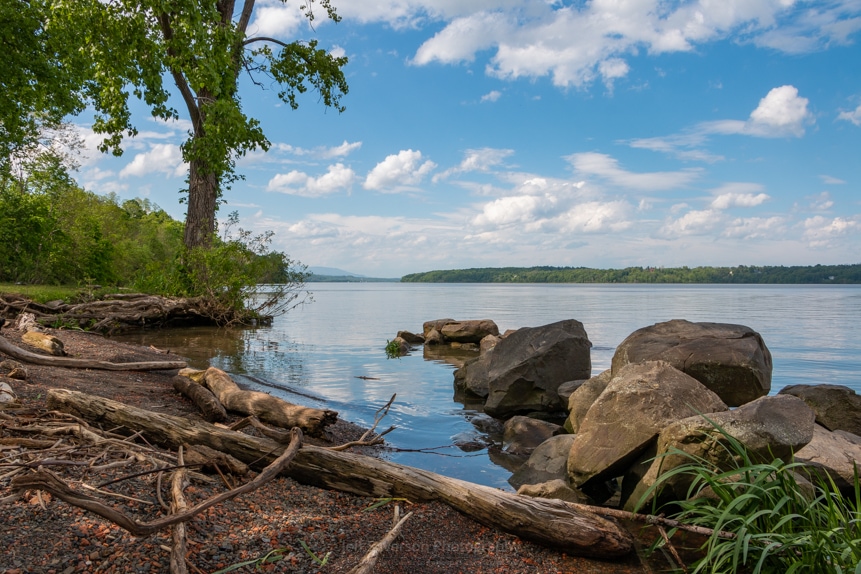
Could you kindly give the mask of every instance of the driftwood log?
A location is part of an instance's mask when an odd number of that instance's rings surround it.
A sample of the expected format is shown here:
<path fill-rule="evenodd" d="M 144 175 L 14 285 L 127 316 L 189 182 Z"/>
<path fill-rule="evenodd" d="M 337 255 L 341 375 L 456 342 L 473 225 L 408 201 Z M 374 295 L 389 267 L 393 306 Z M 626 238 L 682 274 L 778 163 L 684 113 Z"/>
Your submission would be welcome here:
<path fill-rule="evenodd" d="M 191 400 L 198 408 L 206 421 L 211 422 L 224 422 L 227 418 L 227 414 L 225 409 L 221 402 L 215 397 L 211 391 L 199 383 L 187 377 L 177 375 L 172 378 L 173 388 Z"/>
<path fill-rule="evenodd" d="M 632 552 L 634 547 L 631 535 L 614 521 L 581 511 L 562 501 L 527 497 L 358 454 L 339 452 L 304 444 L 285 473 L 302 483 L 373 497 L 401 497 L 416 501 L 440 500 L 480 523 L 511 533 L 524 539 L 574 555 L 599 557 L 607 559 L 620 558 Z M 256 468 L 266 465 L 283 451 L 284 446 L 270 439 L 254 437 L 205 423 L 149 411 L 88 394 L 62 389 L 48 390 L 48 407 L 73 414 L 90 422 L 125 427 L 131 432 L 141 432 L 150 441 L 174 449 L 183 443 L 203 444 L 230 454 Z"/>
<path fill-rule="evenodd" d="M 227 373 L 211 366 L 204 373 L 203 382 L 227 410 L 256 417 L 262 421 L 278 427 L 288 429 L 297 426 L 311 436 L 319 436 L 327 426 L 336 422 L 338 413 L 332 410 L 311 408 L 293 404 L 263 392 L 241 390 Z"/>
<path fill-rule="evenodd" d="M 0 352 L 19 360 L 33 364 L 60 367 L 83 368 L 118 371 L 125 370 L 147 371 L 152 370 L 166 370 L 181 369 L 187 366 L 186 361 L 159 361 L 116 363 L 104 361 L 51 356 L 34 353 L 21 348 L 11 343 L 0 335 Z"/>

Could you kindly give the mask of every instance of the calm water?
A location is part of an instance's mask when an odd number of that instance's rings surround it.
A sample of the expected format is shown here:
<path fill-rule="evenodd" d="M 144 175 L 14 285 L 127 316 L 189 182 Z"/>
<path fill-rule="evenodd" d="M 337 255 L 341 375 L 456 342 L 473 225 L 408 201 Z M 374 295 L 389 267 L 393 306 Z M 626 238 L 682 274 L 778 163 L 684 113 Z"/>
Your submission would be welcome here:
<path fill-rule="evenodd" d="M 392 452 L 392 460 L 508 490 L 506 460 L 488 449 L 467 453 L 451 445 L 453 436 L 483 436 L 470 421 L 477 413 L 453 401 L 453 366 L 443 361 L 423 358 L 421 349 L 401 359 L 386 359 L 383 346 L 400 330 L 421 332 L 423 321 L 441 318 L 495 320 L 501 331 L 573 318 L 583 322 L 592 344 L 593 374 L 608 368 L 616 345 L 637 328 L 672 319 L 738 323 L 759 331 L 774 356 L 772 393 L 789 384 L 845 384 L 861 392 L 861 286 L 539 285 L 352 283 L 311 283 L 314 301 L 277 319 L 272 327 L 243 330 L 196 329 L 150 332 L 123 338 L 170 349 L 190 358 L 196 367 L 215 366 L 234 374 L 237 380 L 300 404 L 335 408 L 341 417 L 367 426 L 373 422 L 375 411 L 397 392 L 396 403 L 381 427 L 393 424 L 399 428 L 386 437 L 398 449 L 436 449 L 429 452 Z"/>

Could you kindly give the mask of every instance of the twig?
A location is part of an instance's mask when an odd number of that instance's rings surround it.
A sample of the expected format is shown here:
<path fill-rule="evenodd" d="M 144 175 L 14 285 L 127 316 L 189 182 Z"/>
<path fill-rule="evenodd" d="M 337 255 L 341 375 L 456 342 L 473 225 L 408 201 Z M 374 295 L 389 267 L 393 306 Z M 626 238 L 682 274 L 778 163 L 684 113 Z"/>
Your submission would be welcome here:
<path fill-rule="evenodd" d="M 181 522 L 172 526 L 172 543 L 170 561 L 170 574 L 187 574 L 186 561 L 187 544 L 186 539 L 185 524 Z M 187 472 L 183 467 L 174 472 L 171 484 L 171 491 L 172 497 L 171 512 L 175 514 L 185 512 L 188 507 L 183 491 L 188 484 Z M 183 454 L 183 446 L 178 446 L 178 461 L 181 465 L 184 461 Z"/>
<path fill-rule="evenodd" d="M 294 439 L 281 455 L 252 480 L 232 490 L 210 498 L 185 511 L 146 523 L 141 523 L 89 496 L 74 490 L 53 473 L 45 469 L 41 469 L 27 475 L 15 478 L 12 482 L 12 490 L 16 492 L 29 489 L 47 491 L 63 501 L 94 513 L 116 524 L 135 536 L 144 537 L 174 524 L 187 521 L 197 514 L 217 504 L 258 488 L 278 475 L 294 458 L 302 443 L 302 433 L 300 429 L 293 429 Z"/>
<path fill-rule="evenodd" d="M 386 430 L 381 433 L 374 435 L 372 434 L 384 417 L 388 414 L 389 410 L 396 398 L 395 392 L 386 404 L 379 408 L 375 413 L 375 419 L 373 425 L 356 441 L 352 441 L 339 445 L 331 447 L 324 447 L 329 450 L 338 451 L 342 451 L 354 446 L 372 446 L 380 444 L 384 442 L 382 437 L 396 429 L 396 426 L 391 426 Z M 372 438 L 368 438 L 370 435 Z"/>
<path fill-rule="evenodd" d="M 633 520 L 650 524 L 669 527 L 687 531 L 707 536 L 716 535 L 721 538 L 726 539 L 735 539 L 737 534 L 725 531 L 717 531 L 708 528 L 686 524 L 677 520 L 667 518 L 660 516 L 640 514 L 606 507 L 594 506 L 577 503 L 567 503 L 578 510 L 594 514 L 616 518 L 624 520 Z"/>
<path fill-rule="evenodd" d="M 373 570 L 380 555 L 390 546 L 400 533 L 404 524 L 413 514 L 413 512 L 409 512 L 400 519 L 397 523 L 381 540 L 374 544 L 362 559 L 357 566 L 352 569 L 349 574 L 370 574 Z"/>
<path fill-rule="evenodd" d="M 684 573 L 687 574 L 688 570 L 685 564 L 682 560 L 675 548 L 672 544 L 663 526 L 657 525 L 658 529 L 663 539 L 665 544 L 669 550 L 671 554 Z"/>
<path fill-rule="evenodd" d="M 96 487 L 89 485 L 85 483 L 81 483 L 81 486 L 86 489 L 94 491 L 104 495 L 111 496 L 135 502 L 141 503 L 147 505 L 154 505 L 153 502 L 124 495 L 117 493 L 113 493 L 109 491 L 102 490 Z M 52 491 L 49 489 L 45 489 L 49 492 Z M 58 494 L 57 496 L 61 498 Z M 13 483 L 14 486 L 14 480 Z"/>

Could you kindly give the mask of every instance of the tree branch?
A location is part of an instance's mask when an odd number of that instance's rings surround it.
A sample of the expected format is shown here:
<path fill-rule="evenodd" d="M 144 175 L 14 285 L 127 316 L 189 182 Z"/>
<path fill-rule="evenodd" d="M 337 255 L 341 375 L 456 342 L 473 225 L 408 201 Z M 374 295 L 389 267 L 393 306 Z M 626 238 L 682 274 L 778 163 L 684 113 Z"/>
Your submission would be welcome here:
<path fill-rule="evenodd" d="M 194 94 L 183 74 L 175 66 L 171 65 L 170 70 L 172 76 L 189 112 L 196 135 L 202 135 L 203 131 L 202 116 Z M 157 17 L 164 38 L 168 46 L 167 49 L 168 55 L 173 58 L 176 57 L 175 51 L 169 46 L 174 37 L 173 29 L 170 24 L 170 15 L 163 13 Z"/>

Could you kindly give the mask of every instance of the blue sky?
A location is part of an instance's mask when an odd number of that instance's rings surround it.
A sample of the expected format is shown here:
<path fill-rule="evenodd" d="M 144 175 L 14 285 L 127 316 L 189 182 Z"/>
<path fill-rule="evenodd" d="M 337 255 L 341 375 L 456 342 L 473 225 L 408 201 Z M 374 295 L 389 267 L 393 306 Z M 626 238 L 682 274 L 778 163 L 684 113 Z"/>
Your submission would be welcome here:
<path fill-rule="evenodd" d="M 861 263 L 861 0 L 810 2 L 787 0 L 544 0 L 333 0 L 343 19 L 338 25 L 316 19 L 314 31 L 299 17 L 298 2 L 259 0 L 250 33 L 291 40 L 317 38 L 324 47 L 351 59 L 345 70 L 350 87 L 343 115 L 324 107 L 313 93 L 304 95 L 296 112 L 278 100 L 276 87 L 265 82 L 262 90 L 243 79 L 243 109 L 260 120 L 273 149 L 241 158 L 237 168 L 247 178 L 225 193 L 220 218 L 238 210 L 242 228 L 275 232 L 274 247 L 311 266 L 331 266 L 370 276 L 395 277 L 418 271 L 469 267 L 551 265 L 592 267 L 734 265 L 800 265 Z M 126 143 L 122 158 L 99 155 L 84 116 L 75 119 L 87 145 L 77 180 L 93 192 L 148 198 L 179 219 L 185 216 L 179 193 L 187 170 L 178 151 L 189 124 L 154 122 L 141 105 L 136 122 L 141 134 Z"/>

